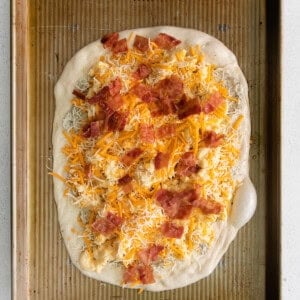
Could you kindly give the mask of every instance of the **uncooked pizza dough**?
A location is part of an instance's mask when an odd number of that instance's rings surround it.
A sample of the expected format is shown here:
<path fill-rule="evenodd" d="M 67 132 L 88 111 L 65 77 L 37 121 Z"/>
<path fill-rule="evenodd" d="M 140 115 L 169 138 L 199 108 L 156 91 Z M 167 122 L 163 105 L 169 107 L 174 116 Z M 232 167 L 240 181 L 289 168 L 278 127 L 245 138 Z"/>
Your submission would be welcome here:
<path fill-rule="evenodd" d="M 178 260 L 172 269 L 154 268 L 156 283 L 141 286 L 145 289 L 152 291 L 162 291 L 182 287 L 195 282 L 207 276 L 213 271 L 235 237 L 239 229 L 248 222 L 254 213 L 256 206 L 256 193 L 249 176 L 249 164 L 248 160 L 250 135 L 250 121 L 247 83 L 234 54 L 223 44 L 211 36 L 197 30 L 164 26 L 129 30 L 120 32 L 120 38 L 129 37 L 132 33 L 151 38 L 162 32 L 175 37 L 183 42 L 179 46 L 183 48 L 190 45 L 200 44 L 206 60 L 210 63 L 215 65 L 219 76 L 225 79 L 230 88 L 236 94 L 240 101 L 239 111 L 246 117 L 239 130 L 241 134 L 242 143 L 240 159 L 235 171 L 235 176 L 242 182 L 235 194 L 231 211 L 226 222 L 220 221 L 215 223 L 215 240 L 210 248 L 204 254 L 195 252 L 190 258 L 183 260 Z M 85 75 L 101 54 L 106 51 L 98 40 L 82 49 L 69 61 L 55 87 L 56 108 L 53 129 L 53 139 L 54 159 L 53 172 L 64 175 L 64 166 L 66 162 L 66 156 L 60 151 L 65 143 L 62 124 L 65 115 L 69 112 L 71 105 L 72 92 L 78 79 Z M 122 285 L 122 277 L 123 271 L 121 265 L 114 263 L 108 263 L 100 272 L 84 270 L 80 265 L 79 260 L 84 244 L 82 238 L 77 234 L 81 229 L 77 221 L 79 210 L 72 204 L 71 200 L 63 196 L 65 186 L 63 182 L 54 177 L 54 190 L 60 226 L 66 247 L 73 263 L 81 272 L 88 276 L 111 284 Z M 138 285 L 133 288 L 142 287 Z"/>

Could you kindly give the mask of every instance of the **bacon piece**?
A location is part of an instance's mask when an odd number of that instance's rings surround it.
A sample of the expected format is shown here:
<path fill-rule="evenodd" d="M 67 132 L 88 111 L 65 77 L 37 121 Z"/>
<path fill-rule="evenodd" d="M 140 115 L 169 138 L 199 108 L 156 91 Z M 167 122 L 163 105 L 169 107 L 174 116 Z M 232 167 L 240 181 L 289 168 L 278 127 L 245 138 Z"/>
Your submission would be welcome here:
<path fill-rule="evenodd" d="M 100 133 L 100 121 L 93 121 L 95 122 L 91 122 L 90 124 L 91 134 L 90 132 L 90 137 L 97 137 Z"/>
<path fill-rule="evenodd" d="M 140 138 L 142 142 L 149 143 L 153 143 L 155 140 L 155 135 L 154 126 L 152 125 L 140 124 L 139 128 L 140 130 Z"/>
<path fill-rule="evenodd" d="M 101 43 L 102 43 L 104 48 L 110 48 L 118 41 L 119 37 L 119 33 L 117 32 L 111 32 L 113 33 L 109 33 L 105 35 L 101 38 Z"/>
<path fill-rule="evenodd" d="M 164 247 L 160 245 L 152 245 L 148 247 L 148 248 L 140 250 L 138 253 L 139 260 L 144 264 L 147 265 L 154 261 L 156 261 L 158 258 L 159 253 L 164 249 Z"/>
<path fill-rule="evenodd" d="M 198 194 L 197 189 L 186 189 L 179 192 L 162 189 L 157 192 L 156 197 L 157 202 L 160 204 L 167 216 L 171 218 L 178 219 L 183 219 L 189 216 L 193 207 L 193 203 L 199 198 Z"/>
<path fill-rule="evenodd" d="M 175 218 L 178 212 L 180 205 L 180 198 L 179 200 L 177 196 L 176 198 L 174 192 L 169 191 L 164 189 L 160 189 L 157 193 L 156 195 L 156 199 L 157 201 L 162 207 L 167 215 L 172 218 Z"/>
<path fill-rule="evenodd" d="M 204 133 L 204 137 L 203 138 L 206 146 L 209 147 L 214 148 L 219 146 L 223 143 L 224 137 L 224 135 L 222 134 L 217 134 L 216 132 L 212 131 L 208 131 Z"/>
<path fill-rule="evenodd" d="M 123 103 L 124 103 L 122 98 L 120 94 L 118 94 L 112 97 L 109 97 L 106 102 L 107 105 L 111 110 L 116 111 L 120 109 L 122 107 Z"/>
<path fill-rule="evenodd" d="M 86 98 L 85 94 L 80 91 L 81 90 L 75 89 L 74 89 L 72 93 L 73 95 L 80 99 L 85 100 Z"/>
<path fill-rule="evenodd" d="M 216 201 L 209 199 L 199 198 L 199 199 L 193 202 L 192 205 L 201 209 L 201 211 L 205 214 L 219 214 L 221 211 L 223 207 L 221 204 Z"/>
<path fill-rule="evenodd" d="M 114 96 L 120 93 L 120 92 L 122 88 L 122 82 L 120 78 L 118 77 L 115 78 L 115 79 L 110 82 L 108 86 L 110 95 L 113 96 Z"/>
<path fill-rule="evenodd" d="M 149 39 L 139 35 L 136 35 L 135 38 L 133 46 L 137 49 L 141 51 L 141 52 L 145 52 L 149 50 Z"/>
<path fill-rule="evenodd" d="M 175 169 L 177 175 L 182 176 L 189 176 L 196 172 L 200 169 L 198 165 L 197 167 L 196 161 L 197 163 L 196 158 L 193 152 L 187 152 L 183 154 L 177 165 Z"/>
<path fill-rule="evenodd" d="M 110 212 L 109 211 L 106 217 L 108 221 L 109 221 L 117 227 L 117 226 L 121 225 L 123 221 L 122 218 L 117 215 Z"/>
<path fill-rule="evenodd" d="M 125 284 L 128 283 L 134 283 L 140 281 L 140 275 L 138 265 L 131 265 L 126 268 L 124 273 L 123 274 L 123 281 Z"/>
<path fill-rule="evenodd" d="M 127 173 L 126 175 L 122 177 L 118 180 L 118 184 L 120 185 L 124 185 L 130 183 L 132 181 L 132 177 L 130 177 Z"/>
<path fill-rule="evenodd" d="M 144 102 L 148 103 L 156 100 L 155 95 L 154 95 L 152 90 L 149 86 L 142 83 L 138 83 L 140 84 L 135 85 L 132 90 L 133 94 L 134 94 L 138 97 Z"/>
<path fill-rule="evenodd" d="M 118 180 L 118 183 L 121 187 L 122 185 L 122 188 L 125 194 L 129 194 L 133 189 L 133 187 L 131 183 L 132 179 L 132 176 L 131 178 L 128 174 L 124 176 Z"/>
<path fill-rule="evenodd" d="M 215 93 L 211 95 L 209 100 L 204 103 L 202 107 L 202 111 L 207 114 L 215 110 L 224 100 L 224 99 L 220 94 L 219 92 L 215 92 Z"/>
<path fill-rule="evenodd" d="M 121 161 L 124 165 L 128 166 L 132 164 L 143 152 L 140 148 L 134 148 L 126 153 L 121 159 Z"/>
<path fill-rule="evenodd" d="M 184 227 L 182 226 L 178 226 L 170 222 L 166 222 L 162 225 L 161 229 L 164 236 L 171 238 L 181 238 L 184 231 Z"/>
<path fill-rule="evenodd" d="M 158 82 L 155 88 L 156 91 L 160 99 L 171 98 L 172 100 L 181 98 L 183 94 L 183 82 L 179 77 L 175 75 L 172 75 L 166 78 L 165 78 Z"/>
<path fill-rule="evenodd" d="M 107 235 L 111 233 L 121 225 L 123 221 L 122 218 L 110 212 L 109 211 L 105 218 L 96 219 L 92 225 L 93 232 L 94 231 L 100 233 L 104 235 Z"/>
<path fill-rule="evenodd" d="M 140 281 L 144 284 L 150 284 L 155 282 L 154 278 L 153 271 L 152 267 L 148 265 L 140 265 L 138 269 L 139 273 Z"/>
<path fill-rule="evenodd" d="M 113 112 L 112 114 L 108 116 L 107 121 L 107 126 L 109 130 L 114 131 L 119 131 L 123 130 L 126 124 L 127 119 L 127 115 L 125 113 Z"/>
<path fill-rule="evenodd" d="M 156 115 L 168 115 L 174 113 L 176 109 L 175 108 L 174 102 L 169 98 L 164 98 L 159 100 L 156 102 L 157 108 L 158 106 L 158 112 L 157 110 Z"/>
<path fill-rule="evenodd" d="M 124 273 L 123 275 L 123 279 L 124 283 L 132 283 L 141 282 L 144 284 L 149 284 L 155 282 L 153 274 L 153 270 L 151 266 L 142 264 L 134 264 L 136 265 L 131 265 L 127 268 L 126 268 Z"/>
<path fill-rule="evenodd" d="M 104 86 L 101 90 L 97 92 L 94 96 L 89 99 L 88 98 L 88 102 L 89 104 L 93 104 L 100 103 L 102 101 L 108 100 L 106 99 L 108 98 L 110 94 L 109 92 L 109 88 L 108 86 Z"/>
<path fill-rule="evenodd" d="M 120 78 L 118 77 L 117 77 L 108 84 L 110 85 L 105 86 L 96 94 L 91 98 L 87 101 L 91 104 L 93 104 L 100 103 L 108 100 L 108 98 L 112 96 L 116 96 L 120 91 L 122 87 L 122 82 Z"/>
<path fill-rule="evenodd" d="M 183 94 L 183 83 L 181 79 L 177 76 L 175 75 L 171 75 L 171 76 L 164 79 L 159 82 L 158 83 L 155 87 L 154 91 L 156 96 L 159 100 L 156 103 L 160 113 L 166 115 L 173 113 L 176 111 L 175 100 L 181 98 Z"/>
<path fill-rule="evenodd" d="M 83 137 L 88 138 L 93 137 L 97 137 L 100 133 L 100 131 L 101 121 L 94 121 L 87 124 L 83 127 L 82 132 Z"/>
<path fill-rule="evenodd" d="M 83 137 L 88 138 L 91 136 L 91 129 L 90 124 L 85 124 L 87 125 L 83 126 L 82 133 Z"/>
<path fill-rule="evenodd" d="M 159 33 L 158 35 L 153 41 L 157 46 L 161 48 L 166 50 L 170 50 L 175 47 L 181 43 L 181 41 L 165 33 Z"/>
<path fill-rule="evenodd" d="M 133 77 L 137 80 L 144 79 L 148 77 L 152 71 L 152 70 L 148 65 L 144 64 L 140 64 L 137 69 L 133 74 Z"/>
<path fill-rule="evenodd" d="M 183 107 L 178 110 L 178 117 L 179 119 L 183 119 L 189 117 L 189 116 L 195 114 L 199 114 L 201 111 L 201 107 L 200 100 L 197 96 L 196 98 L 189 100 Z"/>
<path fill-rule="evenodd" d="M 188 100 L 187 96 L 184 93 L 182 97 L 180 100 L 181 101 L 176 102 L 175 105 L 177 111 L 183 110 L 186 107 Z"/>
<path fill-rule="evenodd" d="M 175 135 L 176 129 L 176 125 L 174 124 L 167 124 L 163 125 L 156 130 L 156 136 L 160 139 L 166 138 L 167 137 L 171 137 Z"/>
<path fill-rule="evenodd" d="M 158 152 L 154 160 L 155 169 L 157 170 L 163 168 L 167 167 L 168 166 L 169 158 L 170 160 L 170 155 L 171 154 L 167 153 Z"/>
<path fill-rule="evenodd" d="M 111 49 L 113 53 L 114 54 L 123 53 L 128 51 L 127 40 L 126 38 L 119 40 L 113 44 L 112 48 Z"/>
<path fill-rule="evenodd" d="M 84 167 L 84 173 L 89 180 L 91 178 L 93 174 L 92 165 L 90 164 L 86 164 Z"/>

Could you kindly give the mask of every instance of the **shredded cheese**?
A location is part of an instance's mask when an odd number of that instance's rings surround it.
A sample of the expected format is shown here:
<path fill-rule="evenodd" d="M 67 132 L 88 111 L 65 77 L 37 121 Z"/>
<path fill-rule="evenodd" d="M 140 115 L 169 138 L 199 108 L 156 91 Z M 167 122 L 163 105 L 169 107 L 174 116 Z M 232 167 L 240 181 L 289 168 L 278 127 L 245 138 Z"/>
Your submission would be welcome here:
<path fill-rule="evenodd" d="M 238 106 L 238 97 L 227 88 L 224 78 L 217 79 L 215 66 L 207 63 L 199 45 L 172 52 L 161 49 L 153 42 L 149 42 L 150 49 L 146 56 L 134 49 L 129 49 L 126 54 L 114 55 L 108 53 L 101 55 L 98 62 L 88 71 L 89 80 L 81 84 L 87 92 L 87 98 L 91 97 L 118 76 L 122 82 L 121 94 L 124 104 L 121 110 L 129 112 L 128 121 L 124 130 L 120 132 L 105 132 L 96 138 L 83 138 L 80 128 L 89 120 L 94 120 L 101 111 L 100 107 L 76 98 L 71 99 L 72 109 L 65 117 L 64 126 L 65 145 L 62 150 L 66 157 L 65 174 L 49 173 L 66 183 L 65 196 L 72 200 L 77 207 L 91 211 L 89 222 L 81 223 L 85 233 L 84 237 L 85 249 L 81 257 L 81 263 L 86 269 L 98 271 L 111 259 L 122 262 L 125 267 L 136 261 L 138 251 L 150 244 L 159 244 L 165 246 L 162 256 L 170 263 L 176 259 L 183 259 L 204 245 L 209 246 L 214 239 L 213 224 L 219 216 L 225 220 L 227 215 L 224 211 L 219 215 L 206 216 L 198 209 L 193 211 L 191 217 L 178 222 L 184 227 L 185 233 L 181 239 L 172 239 L 164 237 L 161 232 L 161 226 L 167 219 L 162 208 L 155 202 L 155 193 L 162 186 L 180 188 L 180 180 L 175 179 L 175 168 L 182 155 L 188 151 L 193 151 L 201 170 L 190 178 L 182 180 L 182 184 L 201 184 L 201 197 L 210 197 L 221 203 L 228 209 L 235 189 L 238 183 L 234 180 L 232 171 L 239 157 L 239 137 L 233 132 L 238 129 L 243 119 L 243 115 L 239 115 L 234 122 L 232 116 L 237 112 L 231 110 Z M 132 74 L 141 62 L 151 66 L 152 72 L 145 80 L 145 84 L 152 85 L 169 75 L 174 74 L 180 77 L 184 85 L 184 92 L 190 97 L 206 97 L 211 93 L 217 91 L 224 97 L 224 102 L 215 109 L 213 113 L 193 115 L 180 121 L 175 115 L 152 117 L 149 105 L 130 92 L 135 83 Z M 92 231 L 91 226 L 97 216 L 104 216 L 108 212 L 115 212 L 125 220 L 121 228 L 111 237 L 103 238 Z M 176 124 L 176 135 L 149 144 L 140 142 L 138 128 L 141 123 L 153 125 L 154 130 L 165 124 Z M 216 148 L 207 148 L 203 139 L 204 133 L 211 130 L 224 135 L 224 143 Z M 142 157 L 135 163 L 128 167 L 122 164 L 121 157 L 133 147 L 140 147 L 144 152 Z M 158 151 L 171 154 L 168 167 L 155 171 L 153 160 Z M 127 174 L 133 178 L 133 191 L 126 195 L 118 184 L 118 179 Z M 115 252 L 107 252 L 107 256 L 100 261 L 99 254 L 105 247 L 107 240 L 114 239 Z"/>

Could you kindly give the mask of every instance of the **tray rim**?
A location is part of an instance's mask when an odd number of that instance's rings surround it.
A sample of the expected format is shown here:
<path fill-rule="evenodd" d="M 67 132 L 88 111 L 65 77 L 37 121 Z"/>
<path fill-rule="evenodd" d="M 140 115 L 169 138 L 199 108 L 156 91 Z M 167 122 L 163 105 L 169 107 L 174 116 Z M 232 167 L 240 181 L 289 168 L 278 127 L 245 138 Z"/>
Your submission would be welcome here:
<path fill-rule="evenodd" d="M 12 136 L 12 253 L 12 298 L 17 299 L 28 298 L 29 296 L 27 289 L 28 285 L 29 272 L 28 257 L 28 219 L 27 215 L 28 175 L 29 168 L 27 163 L 28 153 L 28 128 L 27 124 L 28 118 L 27 90 L 28 78 L 28 61 L 27 57 L 28 51 L 28 5 L 27 1 L 20 1 L 16 0 L 11 2 L 11 29 L 12 33 L 11 48 L 11 56 L 12 72 L 11 77 L 12 105 L 11 112 L 12 116 L 11 120 Z"/>
<path fill-rule="evenodd" d="M 27 1 L 13 0 L 11 4 L 11 30 L 12 34 L 11 45 L 11 62 L 12 70 L 11 77 L 12 105 L 11 109 L 12 147 L 12 245 L 12 299 L 29 299 L 28 281 L 29 283 L 28 244 L 29 233 L 28 210 L 29 159 L 28 126 L 30 113 L 28 107 L 28 77 L 29 63 L 28 59 L 29 47 L 29 17 Z M 270 258 L 266 260 L 266 298 L 281 299 L 281 217 L 280 213 L 281 203 L 281 170 L 280 166 L 281 158 L 281 136 L 280 132 L 281 126 L 281 81 L 280 77 L 281 71 L 281 12 L 282 0 L 266 0 L 266 48 L 268 60 L 266 64 L 266 95 L 269 99 L 268 103 L 272 103 L 274 108 L 266 120 L 266 128 L 269 133 L 266 149 L 266 165 L 267 169 L 266 192 L 271 200 L 268 204 L 270 209 L 268 214 L 276 216 L 277 223 L 268 218 L 266 231 L 267 235 L 266 244 L 267 254 L 270 254 Z M 277 48 L 268 49 L 268 44 L 275 44 Z M 267 249 L 276 249 L 271 252 Z"/>

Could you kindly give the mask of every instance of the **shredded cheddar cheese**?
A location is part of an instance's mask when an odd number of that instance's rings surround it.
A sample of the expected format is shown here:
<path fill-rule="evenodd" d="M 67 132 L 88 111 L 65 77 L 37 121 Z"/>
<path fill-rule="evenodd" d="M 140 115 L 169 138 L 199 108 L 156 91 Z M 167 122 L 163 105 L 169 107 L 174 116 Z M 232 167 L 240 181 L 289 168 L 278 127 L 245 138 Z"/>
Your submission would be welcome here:
<path fill-rule="evenodd" d="M 122 264 L 126 267 L 138 260 L 138 252 L 152 244 L 164 245 L 163 257 L 170 262 L 185 258 L 205 244 L 208 248 L 214 240 L 213 224 L 218 220 L 226 218 L 234 192 L 238 184 L 233 175 L 233 169 L 239 158 L 239 137 L 236 132 L 243 120 L 243 114 L 233 120 L 228 111 L 230 104 L 239 102 L 237 97 L 228 90 L 222 80 L 217 80 L 214 75 L 215 66 L 207 63 L 199 45 L 195 45 L 188 48 L 169 51 L 161 49 L 154 43 L 150 41 L 150 48 L 146 55 L 133 48 L 122 54 L 114 55 L 107 53 L 100 56 L 98 61 L 88 72 L 87 99 L 90 99 L 117 77 L 122 81 L 121 95 L 123 104 L 119 111 L 128 112 L 126 125 L 123 131 L 103 131 L 97 137 L 87 138 L 83 137 L 83 126 L 89 122 L 97 120 L 102 108 L 76 97 L 71 99 L 73 114 L 68 116 L 64 126 L 65 145 L 62 150 L 66 158 L 65 174 L 49 173 L 66 183 L 65 196 L 72 200 L 74 205 L 90 212 L 88 222 L 81 221 L 85 246 L 81 261 L 89 268 L 97 269 L 97 252 L 109 241 L 114 250 L 113 257 L 101 262 L 101 266 L 112 260 Z M 196 97 L 208 99 L 212 93 L 218 92 L 225 100 L 210 113 L 193 114 L 183 119 L 179 119 L 176 114 L 152 116 L 149 104 L 141 101 L 131 90 L 138 82 L 131 76 L 140 64 L 148 64 L 152 71 L 147 78 L 140 81 L 149 86 L 153 86 L 163 79 L 173 74 L 177 75 L 183 82 L 184 92 L 190 98 Z M 176 221 L 178 226 L 184 226 L 184 234 L 180 239 L 166 238 L 161 232 L 161 225 L 170 219 L 155 199 L 156 192 L 162 187 L 178 190 L 190 185 L 199 185 L 201 197 L 213 199 L 226 208 L 218 214 L 206 214 L 196 208 L 188 218 Z M 121 227 L 111 235 L 105 238 L 93 230 L 92 225 L 97 218 L 105 216 L 109 212 L 115 213 L 124 220 Z M 141 140 L 139 130 L 141 124 L 152 125 L 155 132 L 164 124 L 174 124 L 176 129 L 173 135 L 147 143 Z M 183 154 L 189 151 L 193 152 L 201 169 L 190 177 L 180 179 L 176 174 L 176 168 Z M 142 155 L 128 167 L 121 159 L 127 152 L 137 147 L 143 150 Z M 222 143 L 215 147 L 207 147 L 204 133 L 214 131 L 223 137 Z M 168 166 L 158 170 L 154 168 L 154 158 L 158 152 L 169 153 Z M 131 175 L 133 190 L 126 194 L 117 181 L 127 174 Z"/>

